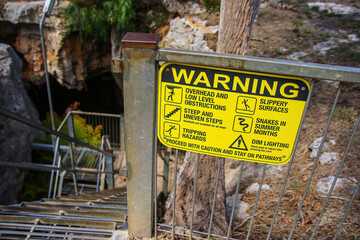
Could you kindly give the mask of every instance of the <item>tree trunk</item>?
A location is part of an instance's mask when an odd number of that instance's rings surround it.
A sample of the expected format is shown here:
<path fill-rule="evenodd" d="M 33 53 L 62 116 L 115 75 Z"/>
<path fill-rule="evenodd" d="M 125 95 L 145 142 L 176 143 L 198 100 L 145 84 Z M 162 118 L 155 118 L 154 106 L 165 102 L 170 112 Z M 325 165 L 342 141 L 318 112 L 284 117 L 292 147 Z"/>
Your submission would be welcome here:
<path fill-rule="evenodd" d="M 221 5 L 220 22 L 219 35 L 218 37 L 217 52 L 222 53 L 233 53 L 241 55 L 246 55 L 250 38 L 252 26 L 259 8 L 261 0 L 222 0 Z"/>
<path fill-rule="evenodd" d="M 193 229 L 207 233 L 209 227 L 211 210 L 213 201 L 213 196 L 215 188 L 215 183 L 219 161 L 217 157 L 209 156 L 200 154 L 198 178 L 195 204 L 194 211 Z M 175 216 L 175 225 L 190 228 L 192 209 L 192 199 L 193 193 L 197 154 L 193 153 L 187 152 L 183 166 L 177 182 Z M 228 227 L 226 216 L 225 193 L 225 184 L 224 161 L 222 160 L 217 194 L 211 233 L 221 235 L 226 235 Z M 173 208 L 171 201 L 171 205 L 167 210 L 164 218 L 166 223 L 170 225 L 172 224 L 172 214 Z"/>
<path fill-rule="evenodd" d="M 233 53 L 246 55 L 251 32 L 251 28 L 260 5 L 261 0 L 222 0 L 221 6 L 219 38 L 217 52 L 224 53 Z M 208 232 L 216 178 L 218 166 L 218 158 L 212 156 L 200 155 L 198 179 L 194 212 L 193 229 L 204 232 Z M 192 195 L 194 187 L 194 183 L 196 159 L 196 153 L 187 153 L 185 161 L 177 183 L 175 214 L 175 225 L 190 228 L 192 209 Z M 224 160 L 222 160 L 220 172 L 220 176 L 214 212 L 214 216 L 211 233 L 225 236 L 229 227 L 226 215 L 225 190 L 225 183 Z M 172 201 L 171 205 L 166 212 L 164 219 L 167 224 L 172 224 Z"/>

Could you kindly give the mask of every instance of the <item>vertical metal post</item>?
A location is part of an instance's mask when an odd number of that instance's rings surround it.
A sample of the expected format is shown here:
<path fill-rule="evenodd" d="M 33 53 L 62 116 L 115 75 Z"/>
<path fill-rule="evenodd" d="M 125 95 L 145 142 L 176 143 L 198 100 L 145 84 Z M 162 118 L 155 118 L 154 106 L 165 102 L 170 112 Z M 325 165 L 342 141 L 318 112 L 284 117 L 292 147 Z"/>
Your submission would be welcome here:
<path fill-rule="evenodd" d="M 60 139 L 61 138 L 57 137 L 55 143 L 54 153 L 53 164 L 52 166 L 55 167 L 59 159 L 58 160 L 59 156 L 59 151 Z M 48 198 L 52 197 L 51 196 L 51 193 L 53 184 L 54 174 L 54 170 L 51 171 L 50 184 L 49 182 Z"/>
<path fill-rule="evenodd" d="M 50 15 L 52 8 L 54 0 L 47 0 L 44 5 L 42 17 L 40 21 L 39 30 L 40 30 L 41 44 L 43 56 L 45 75 L 48 97 L 50 114 L 52 126 L 52 129 L 55 130 L 55 125 L 54 114 L 52 98 L 50 82 L 47 65 L 46 49 L 45 42 L 43 34 L 43 25 L 46 17 L 50 17 Z M 54 150 L 55 148 L 55 137 L 56 136 L 52 135 L 52 143 L 54 146 Z"/>
<path fill-rule="evenodd" d="M 120 127 L 119 125 L 120 129 L 120 150 L 123 151 L 125 150 L 125 129 L 124 116 L 120 116 Z"/>
<path fill-rule="evenodd" d="M 123 81 L 125 128 L 126 154 L 128 177 L 128 220 L 129 234 L 137 238 L 151 238 L 153 231 L 153 196 L 154 192 L 153 175 L 153 171 L 155 135 L 155 119 L 156 115 L 155 110 L 155 90 L 156 73 L 157 73 L 155 56 L 159 37 L 157 34 L 134 33 L 127 33 L 121 41 L 123 61 L 113 59 L 113 65 L 117 62 L 123 64 L 123 69 L 112 70 L 115 78 L 119 79 L 118 73 L 123 72 Z"/>
<path fill-rule="evenodd" d="M 178 161 L 178 154 L 179 150 L 177 149 L 176 148 L 175 164 L 174 179 L 173 196 L 173 202 L 172 223 L 172 240 L 175 240 L 175 229 L 176 221 L 175 223 L 176 206 L 176 195 L 177 179 Z"/>
<path fill-rule="evenodd" d="M 102 170 L 102 163 L 103 155 L 101 152 L 99 155 L 98 171 L 97 179 L 96 192 L 98 192 L 100 187 L 100 181 L 101 173 L 100 173 Z M 101 140 L 101 144 L 100 149 L 104 150 L 104 135 Z"/>
<path fill-rule="evenodd" d="M 73 171 L 72 173 L 74 185 L 75 195 L 78 195 L 78 190 L 76 174 L 75 166 L 74 161 L 74 156 L 73 147 L 71 142 L 69 142 L 69 147 L 70 159 L 71 167 Z"/>
<path fill-rule="evenodd" d="M 105 155 L 105 171 L 108 172 L 112 172 L 106 174 L 107 182 L 108 189 L 113 189 L 114 187 L 114 182 L 113 165 L 113 158 L 110 156 L 109 155 Z M 105 150 L 109 151 L 109 152 L 113 153 L 113 151 L 112 151 L 109 139 L 109 138 L 108 134 L 106 137 L 107 137 L 105 146 Z"/>
<path fill-rule="evenodd" d="M 169 171 L 170 153 L 169 152 L 165 152 L 164 157 L 163 174 L 163 193 L 165 197 L 166 199 L 168 195 L 168 189 L 169 175 Z"/>
<path fill-rule="evenodd" d="M 75 128 L 73 116 L 73 114 L 70 110 L 70 115 L 67 122 L 68 122 L 68 128 L 69 136 L 75 138 Z M 75 146 L 75 143 L 72 143 L 73 146 Z"/>

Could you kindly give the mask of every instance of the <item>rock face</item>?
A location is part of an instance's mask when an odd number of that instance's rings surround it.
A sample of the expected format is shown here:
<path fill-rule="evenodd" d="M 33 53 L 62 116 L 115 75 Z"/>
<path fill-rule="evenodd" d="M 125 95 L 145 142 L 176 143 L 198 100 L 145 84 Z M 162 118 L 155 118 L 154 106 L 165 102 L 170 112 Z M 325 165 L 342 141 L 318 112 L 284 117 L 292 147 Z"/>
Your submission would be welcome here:
<path fill-rule="evenodd" d="M 8 45 L 0 44 L 0 103 L 1 107 L 7 110 L 39 123 L 37 110 L 36 110 L 27 94 L 21 79 L 22 62 L 13 49 Z M 0 115 L 0 161 L 7 161 L 18 162 L 22 161 L 27 162 L 31 162 L 31 154 L 30 143 L 36 138 L 42 138 L 44 134 L 19 122 Z M 16 168 L 10 168 L 0 167 L 0 204 L 12 204 L 16 202 L 16 196 L 21 189 L 24 177 L 24 172 Z"/>
<path fill-rule="evenodd" d="M 350 196 L 355 188 L 358 181 L 354 178 L 349 179 L 347 178 L 338 178 L 336 181 L 334 188 L 334 192 L 333 195 L 340 196 Z M 329 193 L 332 184 L 335 178 L 334 176 L 329 176 L 319 180 L 317 184 L 317 190 L 319 194 L 325 195 Z"/>
<path fill-rule="evenodd" d="M 207 42 L 205 39 L 206 34 L 215 34 L 218 30 L 218 26 L 206 26 L 206 21 L 201 20 L 195 16 L 194 17 L 186 16 L 182 18 L 178 17 L 170 21 L 170 27 L 169 31 L 160 44 L 161 47 L 164 47 L 180 49 L 187 49 L 191 50 L 209 52 L 213 52 L 213 50 L 209 47 Z"/>
<path fill-rule="evenodd" d="M 360 14 L 360 11 L 356 8 L 340 4 L 333 3 L 319 2 L 314 2 L 310 3 L 307 3 L 307 5 L 311 8 L 316 7 L 320 10 L 318 11 L 326 11 L 329 13 L 335 14 L 338 15 L 343 15 Z"/>
<path fill-rule="evenodd" d="M 63 15 L 63 11 L 70 1 L 60 1 L 52 10 L 50 18 L 46 18 L 44 24 L 44 35 L 47 55 L 47 59 L 49 74 L 59 82 L 69 88 L 76 88 L 81 90 L 85 79 L 103 72 L 110 70 L 110 63 L 111 55 L 110 50 L 105 50 L 101 47 L 95 45 L 89 40 L 81 42 L 79 36 L 68 34 L 65 25 L 65 21 Z M 41 84 L 45 82 L 44 73 L 43 60 L 39 27 L 44 1 L 21 2 L 7 2 L 4 7 L 4 11 L 0 16 L 0 25 L 7 27 L 0 33 L 0 41 L 12 45 L 24 60 L 23 79 L 31 82 L 35 84 Z"/>

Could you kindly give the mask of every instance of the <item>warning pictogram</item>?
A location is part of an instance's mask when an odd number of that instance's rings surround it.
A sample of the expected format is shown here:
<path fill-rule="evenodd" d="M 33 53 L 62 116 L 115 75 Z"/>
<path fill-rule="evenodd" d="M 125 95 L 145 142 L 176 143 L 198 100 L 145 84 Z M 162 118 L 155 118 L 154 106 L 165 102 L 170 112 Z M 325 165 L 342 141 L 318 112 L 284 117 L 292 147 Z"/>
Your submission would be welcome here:
<path fill-rule="evenodd" d="M 248 97 L 240 96 L 237 99 L 236 111 L 237 113 L 250 114 L 254 114 L 256 106 L 256 103 L 257 99 L 252 97 Z"/>
<path fill-rule="evenodd" d="M 168 122 L 164 122 L 164 136 L 166 137 L 179 138 L 180 134 L 180 125 L 178 124 Z"/>
<path fill-rule="evenodd" d="M 171 120 L 173 121 L 177 121 L 179 122 L 181 118 L 181 107 L 175 105 L 165 104 L 164 111 L 165 116 L 164 114 L 165 119 Z"/>
<path fill-rule="evenodd" d="M 182 88 L 177 86 L 170 85 L 166 85 L 165 95 L 165 100 L 166 102 L 181 103 L 182 101 Z"/>
<path fill-rule="evenodd" d="M 229 148 L 241 150 L 248 151 L 248 149 L 242 136 L 241 134 L 229 147 Z"/>
<path fill-rule="evenodd" d="M 244 116 L 237 115 L 234 117 L 233 130 L 234 131 L 239 132 L 250 133 L 252 128 L 253 118 Z"/>

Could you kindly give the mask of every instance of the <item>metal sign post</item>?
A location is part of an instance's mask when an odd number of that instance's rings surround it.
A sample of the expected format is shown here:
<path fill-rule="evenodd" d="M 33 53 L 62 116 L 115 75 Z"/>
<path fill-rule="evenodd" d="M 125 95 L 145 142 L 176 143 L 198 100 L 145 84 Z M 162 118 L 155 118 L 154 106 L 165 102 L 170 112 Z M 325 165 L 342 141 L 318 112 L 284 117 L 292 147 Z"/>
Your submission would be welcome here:
<path fill-rule="evenodd" d="M 153 171 L 154 155 L 156 143 L 155 132 L 155 81 L 157 72 L 155 59 L 158 40 L 158 35 L 153 34 L 131 33 L 127 33 L 122 40 L 123 65 L 123 83 L 125 115 L 125 138 L 128 179 L 127 185 L 128 189 L 128 215 L 129 233 L 133 236 L 139 238 L 148 238 L 152 236 L 153 226 Z"/>

